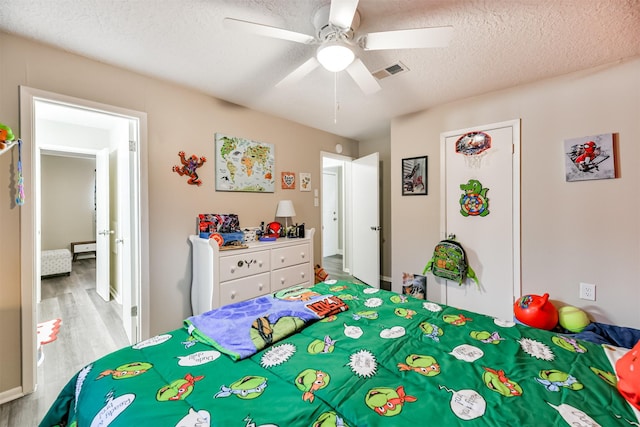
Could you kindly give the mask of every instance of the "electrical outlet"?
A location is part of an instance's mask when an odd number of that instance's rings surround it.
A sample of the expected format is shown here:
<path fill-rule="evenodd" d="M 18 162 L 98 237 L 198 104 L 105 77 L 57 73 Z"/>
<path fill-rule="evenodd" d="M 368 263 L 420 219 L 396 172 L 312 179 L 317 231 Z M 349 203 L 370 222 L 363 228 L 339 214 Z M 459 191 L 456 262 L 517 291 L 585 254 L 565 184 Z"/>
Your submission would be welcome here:
<path fill-rule="evenodd" d="M 596 285 L 594 284 L 584 283 L 580 283 L 580 294 L 579 296 L 581 299 L 595 301 L 596 299 Z"/>

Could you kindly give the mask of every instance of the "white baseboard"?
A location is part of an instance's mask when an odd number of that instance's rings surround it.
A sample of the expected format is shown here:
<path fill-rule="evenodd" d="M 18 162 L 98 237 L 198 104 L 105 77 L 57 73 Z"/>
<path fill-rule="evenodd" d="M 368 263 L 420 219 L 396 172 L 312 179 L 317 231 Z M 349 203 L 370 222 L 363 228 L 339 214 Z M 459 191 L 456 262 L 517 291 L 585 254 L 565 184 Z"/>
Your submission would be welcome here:
<path fill-rule="evenodd" d="M 23 387 L 15 387 L 15 388 L 1 392 L 0 393 L 0 405 L 13 400 L 23 397 L 24 395 L 22 388 Z"/>
<path fill-rule="evenodd" d="M 122 297 L 121 295 L 116 288 L 112 287 L 110 287 L 110 294 L 112 299 L 115 299 L 118 304 L 122 304 Z"/>

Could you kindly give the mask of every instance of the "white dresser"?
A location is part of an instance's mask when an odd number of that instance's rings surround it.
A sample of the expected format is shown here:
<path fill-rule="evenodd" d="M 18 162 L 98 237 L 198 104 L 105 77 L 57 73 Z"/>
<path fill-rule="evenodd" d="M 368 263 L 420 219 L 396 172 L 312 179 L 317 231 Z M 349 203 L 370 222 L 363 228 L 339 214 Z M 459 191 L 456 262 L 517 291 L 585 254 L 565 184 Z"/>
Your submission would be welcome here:
<path fill-rule="evenodd" d="M 259 241 L 247 243 L 248 248 L 233 250 L 221 250 L 213 239 L 204 239 L 192 234 L 189 238 L 192 244 L 192 279 L 191 298 L 193 314 L 197 315 L 226 304 L 245 300 L 296 285 L 314 285 L 313 245 L 314 229 L 307 229 L 304 238 L 279 238 L 275 241 Z"/>

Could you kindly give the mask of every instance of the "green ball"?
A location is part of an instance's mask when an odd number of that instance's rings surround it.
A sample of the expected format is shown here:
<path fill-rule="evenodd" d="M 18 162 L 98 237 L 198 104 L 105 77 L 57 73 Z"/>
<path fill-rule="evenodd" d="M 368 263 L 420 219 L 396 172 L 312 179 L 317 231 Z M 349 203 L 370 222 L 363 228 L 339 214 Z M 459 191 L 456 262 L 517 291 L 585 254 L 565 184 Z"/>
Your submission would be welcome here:
<path fill-rule="evenodd" d="M 576 307 L 570 306 L 565 306 L 558 309 L 559 318 L 559 322 L 561 326 L 571 332 L 578 333 L 582 331 L 587 325 L 591 323 L 586 313 L 582 310 Z"/>

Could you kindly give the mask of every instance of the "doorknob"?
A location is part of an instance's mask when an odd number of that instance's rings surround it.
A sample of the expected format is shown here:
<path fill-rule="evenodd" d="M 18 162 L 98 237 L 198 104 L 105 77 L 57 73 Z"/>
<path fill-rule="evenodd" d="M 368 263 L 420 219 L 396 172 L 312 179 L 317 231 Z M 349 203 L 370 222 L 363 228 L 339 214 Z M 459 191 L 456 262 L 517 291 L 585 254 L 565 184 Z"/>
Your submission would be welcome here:
<path fill-rule="evenodd" d="M 103 230 L 98 232 L 99 235 L 107 235 L 114 234 L 114 231 L 112 230 Z"/>
<path fill-rule="evenodd" d="M 379 231 L 381 230 L 381 226 L 371 226 L 370 229 L 374 231 Z"/>

